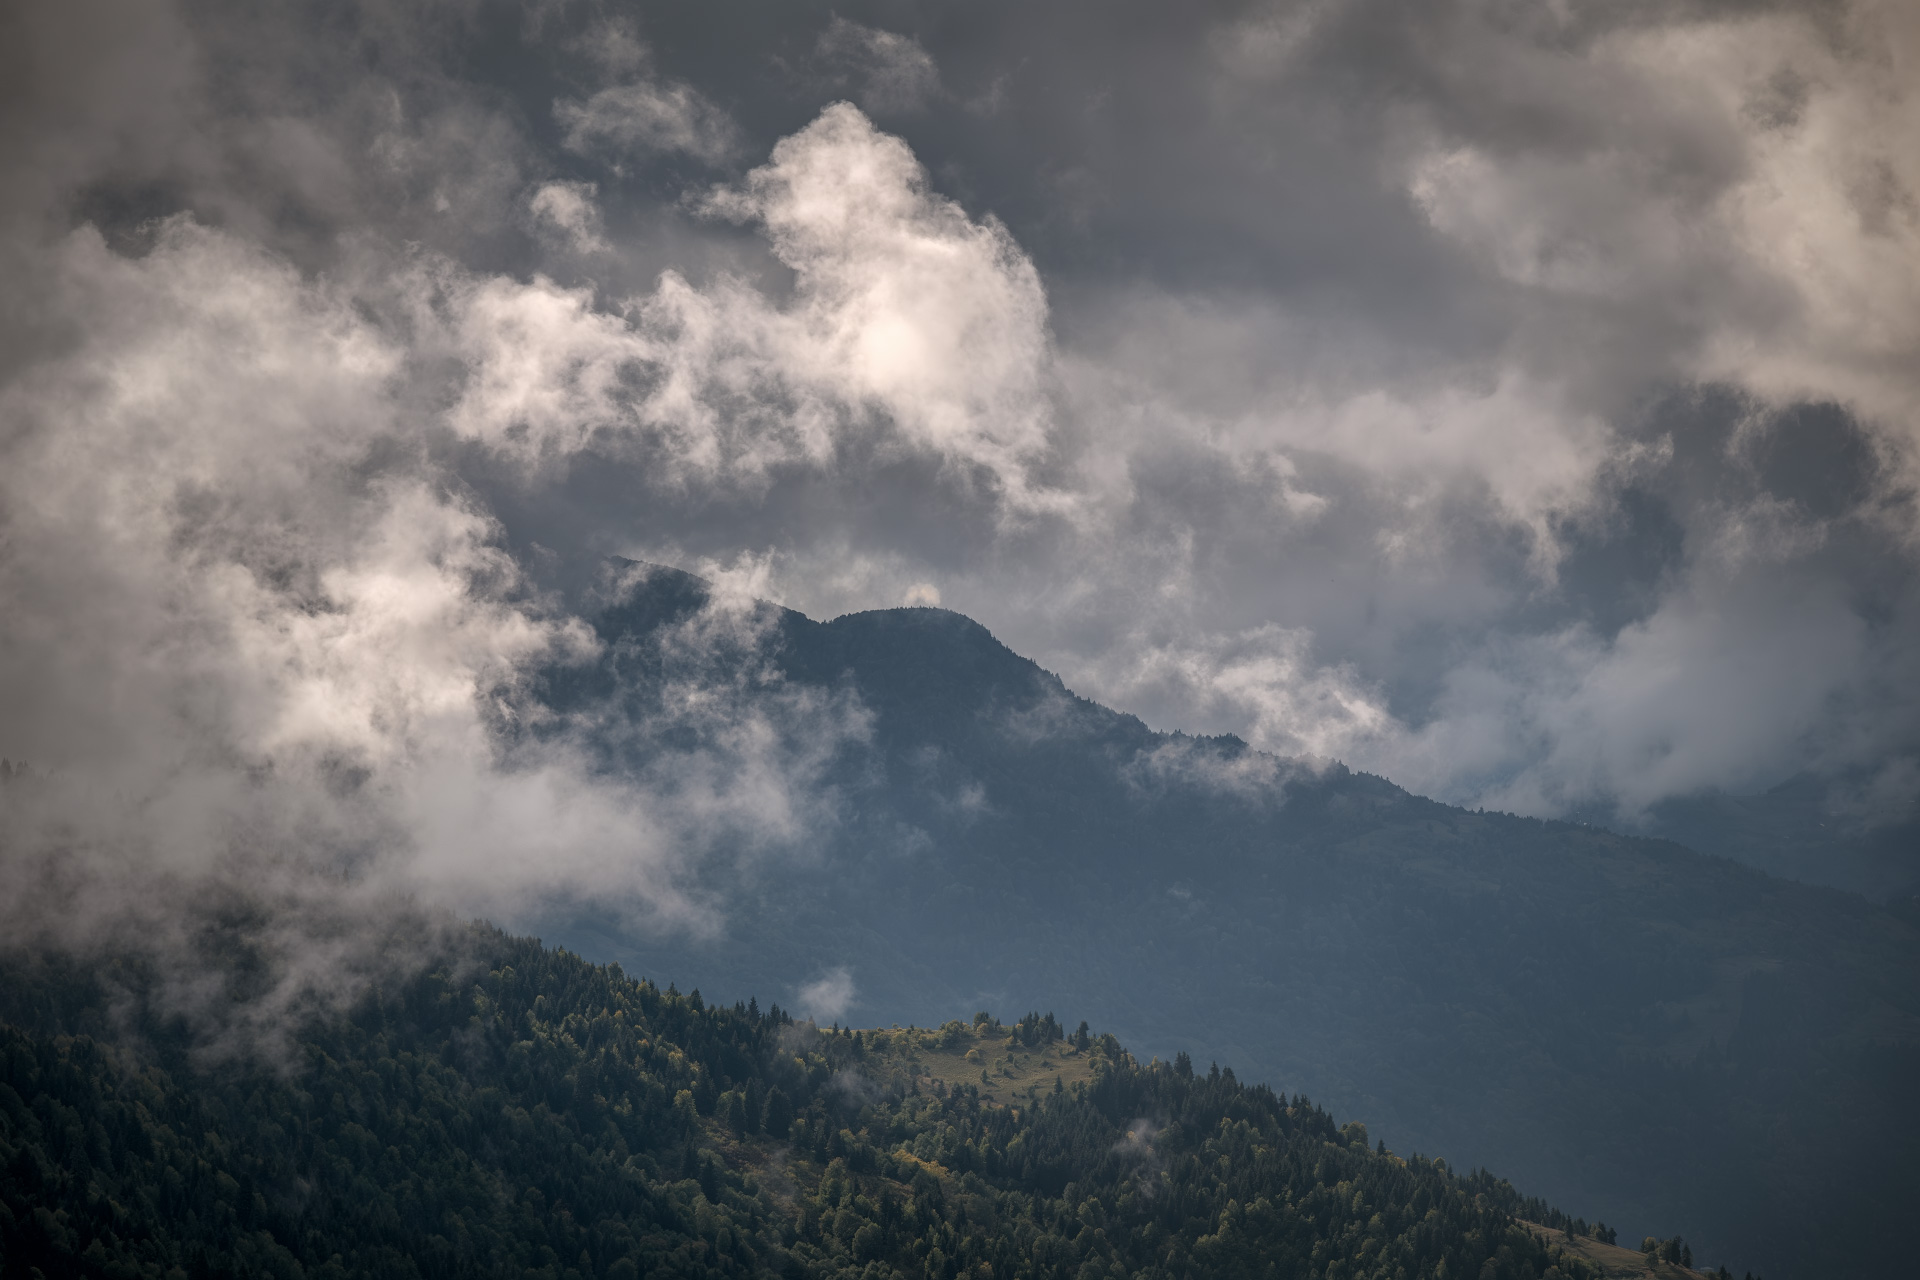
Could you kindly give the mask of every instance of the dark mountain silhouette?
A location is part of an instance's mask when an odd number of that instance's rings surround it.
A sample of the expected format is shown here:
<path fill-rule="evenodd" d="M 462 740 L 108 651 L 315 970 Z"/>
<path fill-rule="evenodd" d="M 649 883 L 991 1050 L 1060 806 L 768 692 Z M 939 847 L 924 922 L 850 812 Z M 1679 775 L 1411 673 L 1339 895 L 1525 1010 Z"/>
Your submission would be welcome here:
<path fill-rule="evenodd" d="M 679 664 L 720 662 L 746 696 L 858 700 L 871 732 L 833 757 L 822 778 L 839 818 L 792 856 L 713 862 L 702 888 L 724 907 L 725 930 L 715 938 L 642 934 L 592 910 L 552 920 L 549 940 L 726 998 L 792 998 L 804 984 L 843 966 L 854 983 L 853 1021 L 930 1024 L 982 1008 L 1073 1008 L 1149 1055 L 1212 1060 L 1365 1121 L 1394 1147 L 1490 1167 L 1639 1236 L 1687 1232 L 1707 1255 L 1789 1278 L 1896 1269 L 1907 1253 L 1899 1224 L 1920 1216 L 1920 928 L 1847 892 L 1801 886 L 1668 842 L 1436 804 L 1369 775 L 1264 757 L 1237 741 L 1168 735 L 1083 699 L 968 619 L 939 609 L 890 609 L 819 622 L 765 604 L 731 612 L 729 634 L 752 635 L 715 660 L 705 583 L 670 569 L 647 569 L 639 586 L 598 620 L 610 657 L 594 670 L 554 674 L 555 703 L 603 709 L 608 726 L 658 714 Z M 644 752 L 609 730 L 609 768 L 648 768 Z M 707 626 L 702 646 L 679 638 Z"/>

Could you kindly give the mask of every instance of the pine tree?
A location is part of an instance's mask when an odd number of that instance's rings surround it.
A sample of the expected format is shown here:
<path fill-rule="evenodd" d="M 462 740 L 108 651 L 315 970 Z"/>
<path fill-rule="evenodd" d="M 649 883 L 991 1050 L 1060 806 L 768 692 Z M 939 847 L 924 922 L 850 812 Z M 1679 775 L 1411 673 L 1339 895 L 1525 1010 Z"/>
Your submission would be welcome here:
<path fill-rule="evenodd" d="M 765 1108 L 763 1126 L 768 1135 L 778 1140 L 784 1140 L 789 1136 L 794 1119 L 794 1111 L 791 1100 L 782 1088 L 776 1087 L 768 1092 Z"/>

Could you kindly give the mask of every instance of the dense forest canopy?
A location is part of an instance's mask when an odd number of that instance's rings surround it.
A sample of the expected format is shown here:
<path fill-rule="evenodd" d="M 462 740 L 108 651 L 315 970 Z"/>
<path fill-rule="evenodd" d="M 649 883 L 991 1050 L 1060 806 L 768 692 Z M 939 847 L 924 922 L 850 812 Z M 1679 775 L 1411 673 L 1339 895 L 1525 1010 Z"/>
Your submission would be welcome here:
<path fill-rule="evenodd" d="M 474 928 L 453 957 L 298 1029 L 283 1057 L 207 1060 L 189 1025 L 148 1014 L 125 1020 L 146 979 L 137 966 L 92 970 L 16 967 L 8 976 L 10 1023 L 0 1027 L 0 1277 L 533 1277 L 608 1280 L 644 1275 L 1026 1280 L 1271 1276 L 1600 1280 L 1579 1249 L 1611 1230 L 1558 1212 L 1486 1173 L 1457 1174 L 1439 1159 L 1397 1156 L 1309 1102 L 1184 1060 L 1141 1064 L 1114 1039 L 1036 1013 L 1009 1026 L 987 1017 L 931 1029 L 821 1030 L 770 1006 L 714 1005 L 532 941 Z M 927 1074 L 930 1058 L 981 1047 L 1058 1068 L 1055 1081 L 1006 1106 L 984 1101 L 980 1086 Z"/>

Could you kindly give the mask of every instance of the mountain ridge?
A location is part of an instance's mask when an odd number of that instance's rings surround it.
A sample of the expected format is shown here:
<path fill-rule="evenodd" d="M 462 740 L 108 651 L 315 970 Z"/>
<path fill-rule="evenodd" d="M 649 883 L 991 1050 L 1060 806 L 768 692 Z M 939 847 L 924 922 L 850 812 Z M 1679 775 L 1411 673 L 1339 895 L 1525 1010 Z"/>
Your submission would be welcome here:
<path fill-rule="evenodd" d="M 1920 1207 L 1914 1176 L 1880 1154 L 1893 1133 L 1920 1142 L 1920 1119 L 1898 1081 L 1920 1067 L 1920 936 L 1909 923 L 1852 894 L 1792 884 L 1680 845 L 1568 823 L 1459 810 L 1334 763 L 1318 770 L 1263 756 L 1237 741 L 1168 735 L 1083 698 L 964 615 L 926 609 L 866 611 L 821 623 L 768 605 L 750 652 L 780 687 L 849 695 L 871 719 L 868 737 L 837 756 L 820 781 L 841 798 L 841 815 L 805 858 L 717 865 L 704 885 L 728 921 L 719 939 L 637 935 L 614 918 L 586 913 L 542 923 L 543 934 L 638 972 L 683 974 L 718 993 L 797 991 L 824 974 L 846 971 L 861 1017 L 907 1023 L 997 1006 L 1072 1005 L 1150 1054 L 1217 1059 L 1257 1078 L 1306 1090 L 1404 1144 L 1511 1171 L 1552 1195 L 1659 1237 L 1683 1221 L 1721 1256 L 1766 1260 L 1768 1273 L 1821 1274 L 1814 1237 L 1845 1234 L 1863 1265 L 1893 1255 L 1883 1224 Z M 644 590 L 597 621 L 609 649 L 638 654 L 694 615 L 697 579 L 664 577 L 678 615 Z M 1798 1112 L 1780 1100 L 1819 1079 L 1837 1083 Z"/>

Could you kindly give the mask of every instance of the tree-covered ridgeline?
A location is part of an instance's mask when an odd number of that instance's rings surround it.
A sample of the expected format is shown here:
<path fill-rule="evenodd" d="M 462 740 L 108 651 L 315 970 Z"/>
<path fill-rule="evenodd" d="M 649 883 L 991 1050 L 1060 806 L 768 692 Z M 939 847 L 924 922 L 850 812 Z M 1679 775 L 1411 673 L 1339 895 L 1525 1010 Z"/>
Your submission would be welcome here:
<path fill-rule="evenodd" d="M 1397 1157 L 1306 1101 L 1183 1062 L 1138 1064 L 1110 1035 L 1063 1043 L 1053 1017 L 926 1030 L 824 1031 L 755 1005 L 718 1007 L 524 939 L 476 929 L 461 960 L 372 992 L 347 1012 L 302 1026 L 283 1060 L 201 1061 L 189 1028 L 154 1020 L 104 1037 L 107 985 L 69 973 L 62 990 L 12 1004 L 35 1012 L 0 1029 L 0 1277 L 526 1277 L 749 1276 L 1036 1280 L 1138 1277 L 1514 1278 L 1598 1276 L 1558 1242 L 1578 1224 L 1482 1172 L 1460 1177 L 1435 1159 Z M 921 1072 L 918 1056 L 961 1035 L 1085 1055 L 1084 1079 L 1003 1108 Z M 1559 1227 L 1549 1233 L 1521 1223 L 1521 1213 Z"/>

